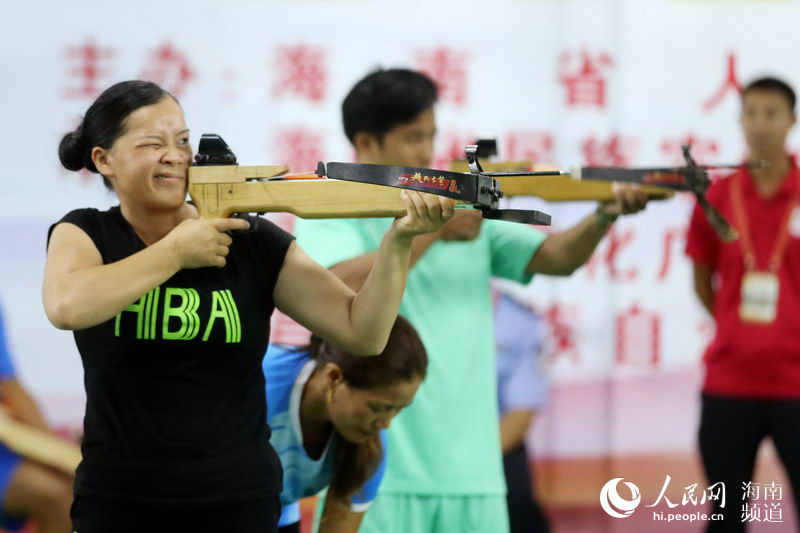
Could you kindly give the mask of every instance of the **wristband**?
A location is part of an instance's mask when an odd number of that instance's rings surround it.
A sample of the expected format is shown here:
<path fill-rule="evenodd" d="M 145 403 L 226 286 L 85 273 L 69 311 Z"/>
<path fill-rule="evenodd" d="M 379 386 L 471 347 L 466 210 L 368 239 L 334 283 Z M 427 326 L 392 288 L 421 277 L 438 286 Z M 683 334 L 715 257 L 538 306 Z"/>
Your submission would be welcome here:
<path fill-rule="evenodd" d="M 602 226 L 609 227 L 615 222 L 619 215 L 610 215 L 605 212 L 602 207 L 598 207 L 595 212 L 598 221 Z"/>

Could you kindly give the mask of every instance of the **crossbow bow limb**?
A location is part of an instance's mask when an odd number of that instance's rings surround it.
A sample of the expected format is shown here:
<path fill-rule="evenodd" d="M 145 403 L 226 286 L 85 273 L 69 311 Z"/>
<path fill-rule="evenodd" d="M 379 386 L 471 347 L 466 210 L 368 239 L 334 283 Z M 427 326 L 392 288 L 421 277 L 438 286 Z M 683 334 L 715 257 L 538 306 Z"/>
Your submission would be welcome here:
<path fill-rule="evenodd" d="M 693 192 L 709 223 L 723 241 L 730 242 L 738 239 L 738 233 L 733 227 L 706 198 L 706 192 L 711 182 L 707 172 L 711 169 L 742 168 L 742 165 L 698 165 L 692 157 L 689 145 L 683 145 L 683 154 L 687 165 L 678 167 L 640 168 L 597 167 L 579 167 L 567 172 L 551 166 L 533 165 L 527 161 L 479 163 L 475 154 L 473 162 L 468 154 L 467 160 L 454 162 L 451 169 L 460 170 L 476 166 L 484 175 L 497 179 L 505 196 L 535 196 L 552 202 L 593 200 L 606 201 L 615 199 L 614 183 L 619 182 L 635 183 L 653 199 L 669 198 L 676 191 Z M 755 167 L 765 166 L 760 161 L 749 165 Z"/>
<path fill-rule="evenodd" d="M 550 216 L 539 211 L 511 209 L 498 209 L 499 198 L 503 196 L 500 185 L 493 177 L 477 172 L 462 173 L 421 168 L 336 162 L 318 164 L 316 173 L 286 175 L 287 166 L 239 166 L 231 149 L 217 134 L 203 134 L 194 164 L 189 170 L 189 194 L 202 217 L 226 217 L 236 213 L 288 212 L 303 218 L 364 218 L 405 216 L 406 210 L 399 189 L 408 189 L 436 194 L 453 199 L 458 207 L 470 207 L 481 211 L 485 218 L 544 225 L 550 224 Z"/>

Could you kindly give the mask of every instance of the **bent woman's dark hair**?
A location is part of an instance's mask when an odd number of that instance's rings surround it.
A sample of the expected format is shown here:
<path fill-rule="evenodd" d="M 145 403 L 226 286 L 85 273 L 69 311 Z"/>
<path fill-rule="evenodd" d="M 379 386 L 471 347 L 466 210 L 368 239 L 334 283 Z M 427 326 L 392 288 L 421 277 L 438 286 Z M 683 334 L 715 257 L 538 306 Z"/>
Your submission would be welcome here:
<path fill-rule="evenodd" d="M 130 114 L 142 107 L 152 105 L 167 97 L 175 98 L 155 83 L 138 80 L 118 82 L 105 90 L 88 109 L 80 125 L 73 131 L 67 133 L 63 136 L 59 146 L 59 157 L 62 165 L 68 170 L 79 171 L 85 168 L 94 173 L 99 172 L 91 159 L 91 152 L 94 147 L 110 149 L 114 143 L 125 131 L 125 122 Z M 112 189 L 110 182 L 104 176 L 103 180 L 107 188 Z"/>
<path fill-rule="evenodd" d="M 389 386 L 416 378 L 424 379 L 427 371 L 428 359 L 424 346 L 417 332 L 405 318 L 398 316 L 383 352 L 377 356 L 364 356 L 352 355 L 325 342 L 317 336 L 312 336 L 307 351 L 317 363 L 317 368 L 322 368 L 327 362 L 335 363 L 341 369 L 343 378 L 350 388 L 371 389 Z M 340 438 L 334 465 L 334 475 L 328 493 L 328 501 L 334 504 L 333 513 L 345 511 L 350 498 L 372 475 L 380 462 L 383 452 L 380 437 L 376 436 L 359 445 Z"/>

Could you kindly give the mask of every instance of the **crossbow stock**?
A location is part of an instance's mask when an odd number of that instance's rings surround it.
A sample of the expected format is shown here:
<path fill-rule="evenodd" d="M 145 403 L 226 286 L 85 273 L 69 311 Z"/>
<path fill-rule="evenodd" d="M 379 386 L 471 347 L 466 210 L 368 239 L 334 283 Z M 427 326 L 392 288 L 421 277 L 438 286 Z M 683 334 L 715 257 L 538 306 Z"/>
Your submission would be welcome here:
<path fill-rule="evenodd" d="M 189 170 L 189 194 L 202 217 L 227 217 L 234 213 L 263 212 L 288 212 L 303 218 L 350 218 L 399 217 L 407 214 L 399 189 L 409 189 L 441 195 L 455 200 L 456 207 L 470 207 L 481 211 L 485 218 L 544 225 L 550 224 L 550 215 L 531 210 L 498 209 L 498 203 L 503 194 L 497 180 L 481 173 L 471 172 L 464 173 L 409 167 L 332 162 L 319 164 L 316 173 L 287 175 L 288 166 L 239 166 L 233 153 L 221 137 L 213 134 L 203 134 L 194 164 Z"/>

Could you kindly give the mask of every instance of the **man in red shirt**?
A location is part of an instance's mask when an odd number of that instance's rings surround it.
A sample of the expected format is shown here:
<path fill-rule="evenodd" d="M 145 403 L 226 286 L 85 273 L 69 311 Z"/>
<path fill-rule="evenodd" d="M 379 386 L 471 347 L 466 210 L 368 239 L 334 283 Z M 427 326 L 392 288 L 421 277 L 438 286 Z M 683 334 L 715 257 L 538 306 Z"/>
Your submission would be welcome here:
<path fill-rule="evenodd" d="M 708 192 L 708 199 L 737 229 L 741 238 L 731 243 L 722 242 L 711 229 L 702 211 L 696 205 L 690 225 L 686 252 L 693 261 L 695 290 L 704 307 L 715 317 L 716 333 L 704 356 L 706 373 L 703 387 L 699 442 L 704 467 L 710 483 L 724 482 L 726 494 L 725 508 L 717 500 L 713 513 L 723 513 L 724 521 L 710 521 L 706 531 L 744 531 L 744 516 L 757 505 L 762 518 L 781 500 L 767 498 L 763 486 L 760 495 L 748 483 L 752 481 L 757 451 L 763 438 L 770 435 L 793 487 L 795 506 L 800 517 L 800 206 L 800 171 L 784 146 L 795 121 L 795 93 L 785 82 L 772 78 L 763 78 L 750 83 L 742 92 L 741 123 L 752 161 L 768 161 L 769 167 L 744 169 L 714 183 Z"/>

